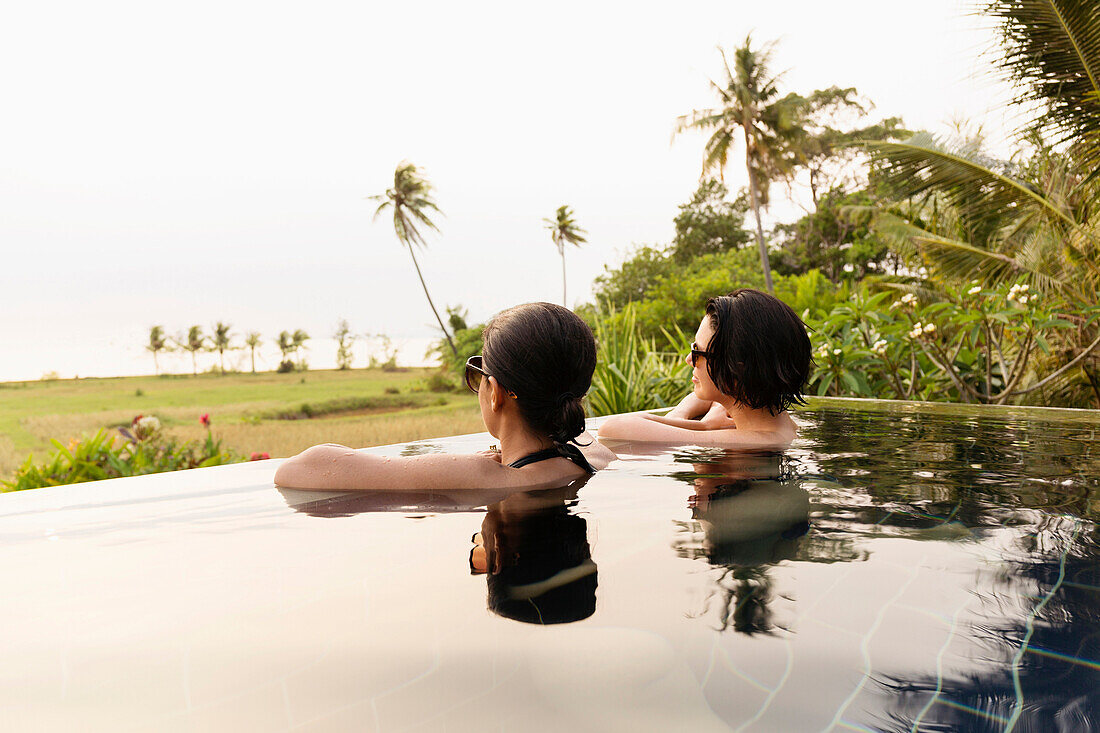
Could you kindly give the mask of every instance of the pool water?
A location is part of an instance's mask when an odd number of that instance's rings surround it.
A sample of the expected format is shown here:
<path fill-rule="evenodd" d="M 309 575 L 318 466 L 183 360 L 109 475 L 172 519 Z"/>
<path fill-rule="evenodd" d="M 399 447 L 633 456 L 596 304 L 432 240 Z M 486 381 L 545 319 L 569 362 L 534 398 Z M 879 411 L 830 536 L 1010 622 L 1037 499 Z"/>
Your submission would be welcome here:
<path fill-rule="evenodd" d="M 586 482 L 536 494 L 339 495 L 277 490 L 271 482 L 275 461 L 0 495 L 0 573 L 6 592 L 0 635 L 0 715 L 5 730 L 653 730 L 990 730 L 1087 730 L 1100 726 L 1100 416 L 1097 412 L 982 408 L 820 399 L 796 414 L 801 437 L 783 456 L 619 445 L 623 458 Z M 492 441 L 485 433 L 371 450 L 390 455 L 478 450 Z"/>

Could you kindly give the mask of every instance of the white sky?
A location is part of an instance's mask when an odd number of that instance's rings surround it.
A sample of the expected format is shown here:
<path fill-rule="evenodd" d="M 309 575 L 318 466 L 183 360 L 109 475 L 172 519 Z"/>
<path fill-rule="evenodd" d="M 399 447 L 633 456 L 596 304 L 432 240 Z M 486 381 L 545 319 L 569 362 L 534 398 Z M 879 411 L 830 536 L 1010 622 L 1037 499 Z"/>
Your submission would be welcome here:
<path fill-rule="evenodd" d="M 161 324 L 172 333 L 226 319 L 237 333 L 303 328 L 316 337 L 329 335 L 340 317 L 355 329 L 415 340 L 431 336 L 432 318 L 406 252 L 396 242 L 389 220 L 373 223 L 368 195 L 384 191 L 402 158 L 425 168 L 445 216 L 420 260 L 436 305 L 463 304 L 476 321 L 517 302 L 561 299 L 560 261 L 541 220 L 563 203 L 572 206 L 590 244 L 567 253 L 570 305 L 588 299 L 592 279 L 637 243 L 668 242 L 677 205 L 688 199 L 698 179 L 702 136 L 670 139 L 675 117 L 712 102 L 706 81 L 720 73 L 716 46 L 733 47 L 751 30 L 757 40 L 780 39 L 775 64 L 788 70 L 785 89 L 801 92 L 835 84 L 854 87 L 877 104 L 875 118 L 901 114 L 909 127 L 942 131 L 953 116 L 982 120 L 995 136 L 1003 129 L 1006 92 L 994 83 L 980 54 L 993 38 L 960 0 L 799 2 L 557 3 L 539 8 L 525 3 L 213 2 L 41 1 L 8 5 L 0 18 L 0 249 L 0 379 L 36 378 L 48 370 L 86 375 L 151 370 L 141 350 L 151 324 Z M 733 187 L 743 184 L 742 164 L 735 160 L 726 176 Z M 315 344 L 315 367 L 332 362 L 327 348 Z"/>

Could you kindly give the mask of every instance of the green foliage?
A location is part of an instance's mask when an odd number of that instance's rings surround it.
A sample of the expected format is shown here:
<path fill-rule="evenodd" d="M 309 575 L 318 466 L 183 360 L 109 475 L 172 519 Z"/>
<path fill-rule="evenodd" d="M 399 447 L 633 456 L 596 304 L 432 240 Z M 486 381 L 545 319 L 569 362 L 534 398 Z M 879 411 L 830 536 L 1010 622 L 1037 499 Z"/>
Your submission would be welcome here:
<path fill-rule="evenodd" d="M 655 285 L 660 277 L 677 271 L 680 265 L 674 261 L 664 249 L 651 246 L 641 246 L 617 268 L 604 267 L 604 273 L 595 278 L 593 287 L 597 302 L 620 310 L 628 303 L 642 300 Z"/>
<path fill-rule="evenodd" d="M 596 416 L 671 406 L 678 402 L 686 393 L 690 383 L 690 369 L 684 358 L 690 347 L 691 336 L 678 329 L 661 333 L 667 350 L 659 351 L 656 340 L 643 337 L 636 321 L 636 305 L 628 304 L 621 312 L 607 307 L 606 317 L 596 320 L 595 331 L 598 347 L 597 363 L 587 400 L 589 412 Z"/>
<path fill-rule="evenodd" d="M 782 246 L 775 258 L 776 271 L 785 274 L 803 273 L 816 268 L 834 282 L 858 280 L 873 272 L 882 270 L 889 254 L 888 241 L 871 227 L 872 216 L 864 210 L 875 201 L 865 189 L 848 194 L 841 189 L 832 189 L 818 199 L 816 209 L 790 224 L 780 225 L 776 228 Z"/>
<path fill-rule="evenodd" d="M 439 359 L 442 370 L 450 375 L 451 384 L 458 385 L 462 380 L 466 361 L 470 357 L 481 353 L 482 345 L 482 335 L 486 324 L 467 325 L 467 311 L 460 306 L 447 307 L 449 324 L 452 328 L 453 338 L 449 344 L 446 340 L 438 340 L 429 348 L 428 355 L 434 355 Z"/>
<path fill-rule="evenodd" d="M 130 430 L 120 428 L 118 436 L 103 428 L 91 437 L 72 441 L 66 446 L 56 440 L 51 440 L 57 451 L 39 464 L 30 456 L 9 481 L 0 481 L 0 490 L 6 492 L 69 484 L 240 462 L 243 458 L 224 448 L 220 439 L 215 439 L 208 429 L 206 440 L 182 442 L 164 437 L 155 418 L 139 417 L 132 424 Z"/>
<path fill-rule="evenodd" d="M 629 312 L 642 337 L 662 341 L 664 328 L 677 328 L 687 333 L 694 333 L 702 317 L 707 299 L 744 287 L 763 289 L 764 283 L 756 252 L 750 249 L 734 250 L 703 255 L 681 264 L 676 262 L 670 252 L 661 254 L 647 248 L 616 271 L 607 271 L 597 284 L 597 296 L 610 291 L 621 297 L 625 291 L 641 290 L 642 280 L 636 276 L 645 266 L 649 280 Z M 798 312 L 827 310 L 846 290 L 838 288 L 815 270 L 802 275 L 778 276 L 775 280 L 775 294 Z M 614 329 L 621 330 L 627 313 L 626 304 L 609 298 L 605 302 L 606 314 L 591 316 L 591 320 L 607 319 Z"/>
<path fill-rule="evenodd" d="M 1082 313 L 1067 312 L 1065 302 L 1036 294 L 1023 282 L 987 288 L 975 282 L 960 288 L 947 287 L 940 291 L 906 292 L 899 297 L 897 287 L 874 293 L 866 286 L 857 289 L 849 300 L 834 307 L 822 320 L 813 322 L 816 365 L 810 389 L 818 394 L 1003 404 L 1011 402 L 1084 407 L 1083 395 L 1066 400 L 1063 380 L 1073 378 L 1074 372 L 1050 358 L 1074 339 L 1078 330 L 1092 326 L 1100 317 L 1100 307 Z"/>
<path fill-rule="evenodd" d="M 674 259 L 683 262 L 704 254 L 724 252 L 733 249 L 739 249 L 749 242 L 750 235 L 743 227 L 748 204 L 745 194 L 741 193 L 735 201 L 727 201 L 728 189 L 723 182 L 710 178 L 701 180 L 690 201 L 679 206 L 679 213 L 674 220 L 675 233 L 671 248 Z"/>

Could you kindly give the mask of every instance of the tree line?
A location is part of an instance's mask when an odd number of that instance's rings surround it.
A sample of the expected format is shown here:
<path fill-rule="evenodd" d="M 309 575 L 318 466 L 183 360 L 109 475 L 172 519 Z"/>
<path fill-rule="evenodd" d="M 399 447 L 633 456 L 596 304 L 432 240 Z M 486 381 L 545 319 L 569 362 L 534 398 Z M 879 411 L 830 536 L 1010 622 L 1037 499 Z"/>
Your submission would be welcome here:
<path fill-rule="evenodd" d="M 185 352 L 190 354 L 194 374 L 198 374 L 197 357 L 198 353 L 218 353 L 218 372 L 225 374 L 225 353 L 248 350 L 252 372 L 256 373 L 256 351 L 265 343 L 260 332 L 252 331 L 245 333 L 239 343 L 235 339 L 239 336 L 231 332 L 232 325 L 219 321 L 206 333 L 201 325 L 193 325 L 184 333 L 168 337 L 162 325 L 151 326 L 145 348 L 153 356 L 156 375 L 160 374 L 159 355 L 164 353 Z M 279 332 L 273 343 L 279 348 L 282 357 L 277 371 L 283 372 L 308 369 L 303 352 L 310 335 L 303 329 Z M 353 334 L 347 321 L 341 319 L 332 337 L 337 341 L 337 367 L 350 370 L 353 356 L 351 347 L 357 336 Z"/>

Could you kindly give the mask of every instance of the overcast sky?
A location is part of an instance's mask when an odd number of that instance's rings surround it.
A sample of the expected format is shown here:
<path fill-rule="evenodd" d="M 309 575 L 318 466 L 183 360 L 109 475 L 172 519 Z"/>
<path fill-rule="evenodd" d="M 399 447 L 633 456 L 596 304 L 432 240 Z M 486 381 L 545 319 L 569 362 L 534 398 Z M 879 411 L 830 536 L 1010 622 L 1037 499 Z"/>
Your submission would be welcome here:
<path fill-rule="evenodd" d="M 590 243 L 567 253 L 570 305 L 585 300 L 604 264 L 617 265 L 633 244 L 668 242 L 677 205 L 689 198 L 699 176 L 702 136 L 670 137 L 676 116 L 712 103 L 707 81 L 721 72 L 716 47 L 777 38 L 776 67 L 787 70 L 785 89 L 804 93 L 830 85 L 855 86 L 878 105 L 872 117 L 902 115 L 909 127 L 942 131 L 955 116 L 981 120 L 996 137 L 1006 125 L 1002 107 L 1009 94 L 992 80 L 981 54 L 993 37 L 959 0 L 809 2 L 559 3 L 349 2 L 65 2 L 44 0 L 7 6 L 0 29 L 0 86 L 5 112 L 0 118 L 0 378 L 35 378 L 48 370 L 89 375 L 135 370 L 150 325 L 161 324 L 171 333 L 225 319 L 237 333 L 302 328 L 319 338 L 345 317 L 355 329 L 411 339 L 431 336 L 432 318 L 406 252 L 397 244 L 389 220 L 374 222 L 368 196 L 385 190 L 402 158 L 424 167 L 444 215 L 420 262 L 437 305 L 463 304 L 476 321 L 517 302 L 561 299 L 560 261 L 541 220 L 563 203 L 571 206 Z M 727 176 L 733 186 L 743 185 L 743 163 L 735 159 Z"/>

